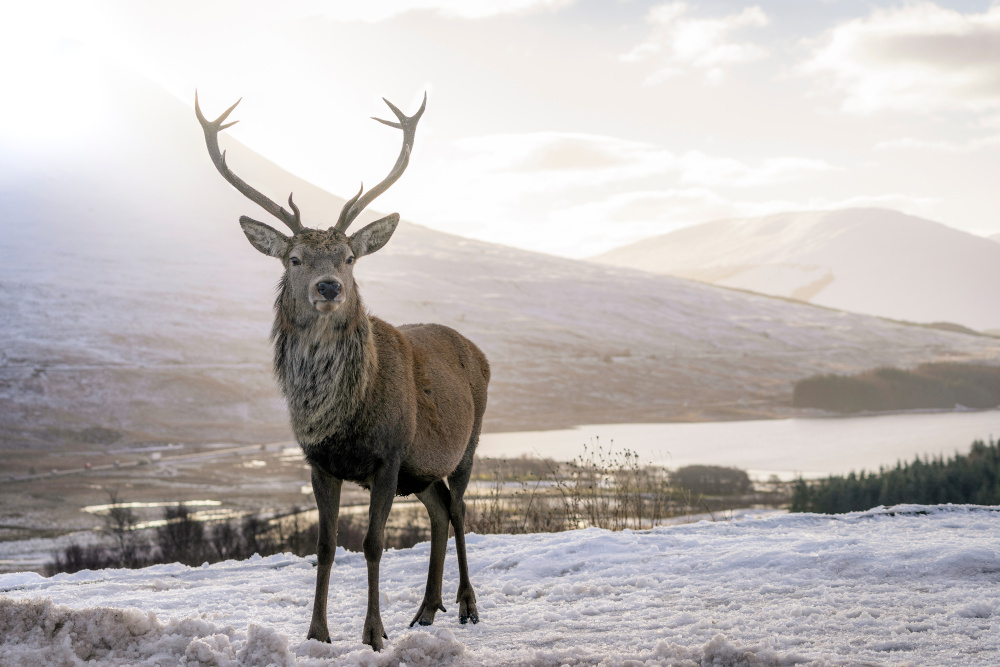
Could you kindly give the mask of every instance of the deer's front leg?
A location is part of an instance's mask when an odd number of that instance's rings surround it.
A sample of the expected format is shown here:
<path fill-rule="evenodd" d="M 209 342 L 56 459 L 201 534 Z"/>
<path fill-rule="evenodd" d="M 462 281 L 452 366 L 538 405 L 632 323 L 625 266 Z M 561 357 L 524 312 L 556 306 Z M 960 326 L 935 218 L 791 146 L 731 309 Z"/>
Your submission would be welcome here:
<path fill-rule="evenodd" d="M 342 481 L 313 466 L 312 471 L 312 485 L 319 513 L 319 526 L 317 548 L 317 579 L 312 618 L 307 638 L 330 642 L 327 621 L 327 600 L 330 574 L 336 548 L 338 516 Z"/>
<path fill-rule="evenodd" d="M 376 651 L 383 649 L 383 640 L 388 638 L 384 630 L 380 614 L 379 593 L 379 566 L 384 544 L 384 529 L 395 494 L 398 480 L 399 462 L 384 464 L 375 474 L 370 491 L 369 525 L 363 545 L 368 571 L 368 604 L 362 640 Z"/>

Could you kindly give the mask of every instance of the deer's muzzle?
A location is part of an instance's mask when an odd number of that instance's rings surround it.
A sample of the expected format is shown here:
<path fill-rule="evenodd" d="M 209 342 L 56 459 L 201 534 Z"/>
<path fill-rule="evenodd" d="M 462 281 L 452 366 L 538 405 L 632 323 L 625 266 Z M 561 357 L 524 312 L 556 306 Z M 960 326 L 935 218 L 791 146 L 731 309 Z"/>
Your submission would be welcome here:
<path fill-rule="evenodd" d="M 316 280 L 311 287 L 309 296 L 311 304 L 320 312 L 326 313 L 335 311 L 346 298 L 344 292 L 342 281 L 332 276 L 326 276 Z"/>

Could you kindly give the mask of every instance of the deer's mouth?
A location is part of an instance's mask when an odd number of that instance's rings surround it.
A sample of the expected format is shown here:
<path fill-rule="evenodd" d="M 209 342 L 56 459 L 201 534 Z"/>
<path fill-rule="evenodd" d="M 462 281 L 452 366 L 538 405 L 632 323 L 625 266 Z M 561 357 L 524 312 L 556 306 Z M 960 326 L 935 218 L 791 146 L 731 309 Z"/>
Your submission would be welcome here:
<path fill-rule="evenodd" d="M 331 313 L 337 310 L 345 300 L 345 295 L 342 293 L 332 299 L 326 299 L 322 297 L 314 297 L 310 299 L 314 308 L 319 312 L 324 314 Z"/>

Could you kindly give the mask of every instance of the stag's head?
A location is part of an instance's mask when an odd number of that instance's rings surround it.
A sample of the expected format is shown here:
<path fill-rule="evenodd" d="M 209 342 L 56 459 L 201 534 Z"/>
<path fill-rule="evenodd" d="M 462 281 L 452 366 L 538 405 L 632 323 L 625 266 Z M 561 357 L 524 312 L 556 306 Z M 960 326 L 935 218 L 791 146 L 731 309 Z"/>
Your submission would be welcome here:
<path fill-rule="evenodd" d="M 374 119 L 403 131 L 403 146 L 395 164 L 387 177 L 366 193 L 362 187 L 352 199 L 346 202 L 335 225 L 326 229 L 305 228 L 301 222 L 299 210 L 290 194 L 288 200 L 291 213 L 250 186 L 228 168 L 224 152 L 219 150 L 218 133 L 238 121 L 225 122 L 238 103 L 233 105 L 214 121 L 208 121 L 201 112 L 196 93 L 196 115 L 203 128 L 210 157 L 222 176 L 240 192 L 283 222 L 293 232 L 289 236 L 268 225 L 245 216 L 240 217 L 241 227 L 251 244 L 262 253 L 283 261 L 285 272 L 281 284 L 281 303 L 301 323 L 340 311 L 343 306 L 357 303 L 358 297 L 353 275 L 353 267 L 357 260 L 382 248 L 394 232 L 400 217 L 394 213 L 369 224 L 351 235 L 346 234 L 348 227 L 369 204 L 396 181 L 407 167 L 414 140 L 416 126 L 426 107 L 426 94 L 418 112 L 408 117 L 389 101 L 385 100 L 399 122 Z"/>

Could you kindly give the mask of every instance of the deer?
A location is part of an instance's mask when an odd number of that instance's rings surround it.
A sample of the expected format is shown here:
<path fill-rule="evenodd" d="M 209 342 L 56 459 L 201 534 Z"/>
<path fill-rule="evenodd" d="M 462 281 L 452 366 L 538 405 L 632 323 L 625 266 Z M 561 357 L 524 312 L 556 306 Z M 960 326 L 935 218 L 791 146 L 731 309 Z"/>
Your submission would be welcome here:
<path fill-rule="evenodd" d="M 287 403 L 292 431 L 311 469 L 311 480 L 319 514 L 315 597 L 307 638 L 330 643 L 327 621 L 327 600 L 336 543 L 342 481 L 353 481 L 370 491 L 369 522 L 363 545 L 368 577 L 367 609 L 361 641 L 379 652 L 388 638 L 380 615 L 379 572 L 386 522 L 395 496 L 415 495 L 425 507 L 431 522 L 431 547 L 425 595 L 410 625 L 432 625 L 437 611 L 446 612 L 442 599 L 443 571 L 450 525 L 453 529 L 460 576 L 457 597 L 460 624 L 479 623 L 475 593 L 469 578 L 465 538 L 466 493 L 486 407 L 490 367 L 484 352 L 457 331 L 439 324 L 411 324 L 395 327 L 367 312 L 353 274 L 356 261 L 383 248 L 399 223 L 399 213 L 389 214 L 348 235 L 348 227 L 374 199 L 396 182 L 409 164 L 417 125 L 426 107 L 426 92 L 419 110 L 409 117 L 383 97 L 398 122 L 372 118 L 403 133 L 403 146 L 389 175 L 365 193 L 364 186 L 342 208 L 335 226 L 324 229 L 304 227 L 291 193 L 288 198 L 289 212 L 231 172 L 218 142 L 218 133 L 239 121 L 225 122 L 242 98 L 213 121 L 205 119 L 195 92 L 195 109 L 213 165 L 231 186 L 291 229 L 291 236 L 244 215 L 239 220 L 242 230 L 255 250 L 281 261 L 285 269 L 278 286 L 272 330 L 273 371 Z"/>

